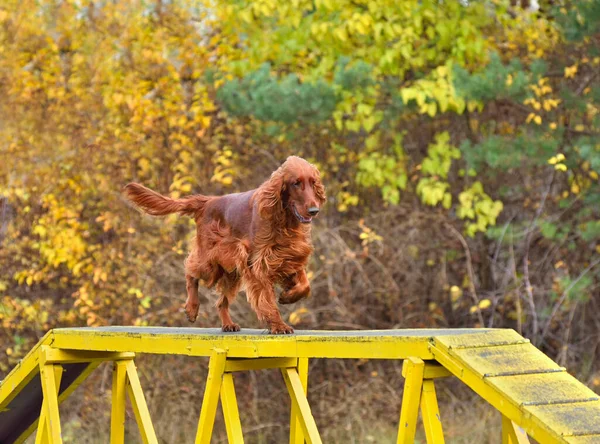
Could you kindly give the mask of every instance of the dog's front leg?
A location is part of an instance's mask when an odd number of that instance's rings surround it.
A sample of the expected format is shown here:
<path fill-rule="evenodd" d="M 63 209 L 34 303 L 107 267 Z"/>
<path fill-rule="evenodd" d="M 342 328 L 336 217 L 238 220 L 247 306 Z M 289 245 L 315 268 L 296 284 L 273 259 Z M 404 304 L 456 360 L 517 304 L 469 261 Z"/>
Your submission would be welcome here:
<path fill-rule="evenodd" d="M 308 297 L 310 294 L 311 288 L 305 270 L 301 269 L 300 271 L 293 275 L 287 277 L 284 282 L 285 288 L 279 298 L 279 304 L 291 304 Z"/>
<path fill-rule="evenodd" d="M 275 292 L 273 286 L 268 279 L 262 279 L 250 273 L 245 280 L 246 286 L 247 298 L 258 317 L 260 321 L 267 323 L 271 334 L 290 334 L 294 332 L 293 328 L 285 323 L 282 318 L 276 304 Z"/>

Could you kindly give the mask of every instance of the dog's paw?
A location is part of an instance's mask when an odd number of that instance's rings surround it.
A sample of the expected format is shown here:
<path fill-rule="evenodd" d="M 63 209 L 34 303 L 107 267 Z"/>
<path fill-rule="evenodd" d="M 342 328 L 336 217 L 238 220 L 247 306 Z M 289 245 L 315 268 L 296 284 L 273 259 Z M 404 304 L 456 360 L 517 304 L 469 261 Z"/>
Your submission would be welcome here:
<path fill-rule="evenodd" d="M 198 315 L 199 309 L 199 305 L 186 305 L 185 307 L 185 311 L 188 321 L 192 323 L 196 320 Z"/>
<path fill-rule="evenodd" d="M 240 331 L 240 327 L 238 324 L 234 323 L 230 324 L 227 324 L 222 326 L 222 331 L 225 332 L 236 332 Z"/>
<path fill-rule="evenodd" d="M 294 333 L 294 329 L 290 326 L 284 323 L 281 324 L 271 325 L 268 331 L 272 334 L 292 334 Z"/>

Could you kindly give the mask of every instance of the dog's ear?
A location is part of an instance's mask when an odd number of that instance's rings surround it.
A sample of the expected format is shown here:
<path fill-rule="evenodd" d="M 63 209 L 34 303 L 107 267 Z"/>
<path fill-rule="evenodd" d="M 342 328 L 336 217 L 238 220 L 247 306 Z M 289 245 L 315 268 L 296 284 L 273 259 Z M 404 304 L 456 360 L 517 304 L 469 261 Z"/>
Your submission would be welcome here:
<path fill-rule="evenodd" d="M 259 215 L 264 218 L 269 218 L 274 215 L 283 213 L 283 196 L 286 186 L 284 172 L 282 166 L 279 169 L 272 173 L 271 178 L 260 187 L 257 191 L 257 203 Z"/>
<path fill-rule="evenodd" d="M 325 188 L 321 180 L 320 174 L 319 170 L 315 167 L 313 167 L 315 171 L 315 177 L 314 190 L 315 196 L 319 201 L 320 206 L 324 205 L 326 201 L 326 193 Z"/>

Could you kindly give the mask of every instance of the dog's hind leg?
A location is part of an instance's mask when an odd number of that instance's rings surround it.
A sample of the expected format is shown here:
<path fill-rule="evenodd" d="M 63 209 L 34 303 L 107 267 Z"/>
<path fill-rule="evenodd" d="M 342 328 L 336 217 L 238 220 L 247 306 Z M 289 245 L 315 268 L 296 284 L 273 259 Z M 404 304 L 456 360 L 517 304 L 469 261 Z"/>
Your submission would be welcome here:
<path fill-rule="evenodd" d="M 199 306 L 198 288 L 200 279 L 206 279 L 207 275 L 207 264 L 199 260 L 198 248 L 192 248 L 192 250 L 186 259 L 184 265 L 185 265 L 187 297 L 185 307 L 185 312 L 187 317 L 190 322 L 194 322 L 198 316 Z"/>
<path fill-rule="evenodd" d="M 229 312 L 229 306 L 235 298 L 240 288 L 241 280 L 236 271 L 223 274 L 217 285 L 217 291 L 219 294 L 219 298 L 216 303 L 222 325 L 222 330 L 225 332 L 235 332 L 240 331 L 240 326 L 231 319 Z"/>
<path fill-rule="evenodd" d="M 185 312 L 187 317 L 190 322 L 195 322 L 198 315 L 199 307 L 199 300 L 198 293 L 199 279 L 187 274 L 186 275 L 186 280 L 187 298 L 185 306 Z"/>

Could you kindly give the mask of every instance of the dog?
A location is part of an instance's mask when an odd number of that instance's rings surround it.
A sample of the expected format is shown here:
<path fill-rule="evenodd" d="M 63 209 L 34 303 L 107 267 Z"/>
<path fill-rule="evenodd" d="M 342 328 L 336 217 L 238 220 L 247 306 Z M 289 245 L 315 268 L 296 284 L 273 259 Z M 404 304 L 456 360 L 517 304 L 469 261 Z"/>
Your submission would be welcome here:
<path fill-rule="evenodd" d="M 152 216 L 162 216 L 174 213 L 194 217 L 196 224 L 196 231 L 185 266 L 187 296 L 185 312 L 189 321 L 195 322 L 199 308 L 198 288 L 201 281 L 206 288 L 215 288 L 219 296 L 216 305 L 224 332 L 239 332 L 241 327 L 231 319 L 229 308 L 241 288 L 245 288 L 248 301 L 261 322 L 266 323 L 271 334 L 291 334 L 295 330 L 283 321 L 276 303 L 275 284 L 282 288 L 278 303 L 291 304 L 309 296 L 311 289 L 305 269 L 313 249 L 310 237 L 312 220 L 320 211 L 326 200 L 326 193 L 317 168 L 300 157 L 290 156 L 260 187 L 249 191 L 219 196 L 194 195 L 178 199 L 171 199 L 136 183 L 128 183 L 123 190 L 125 197 L 141 210 Z"/>

